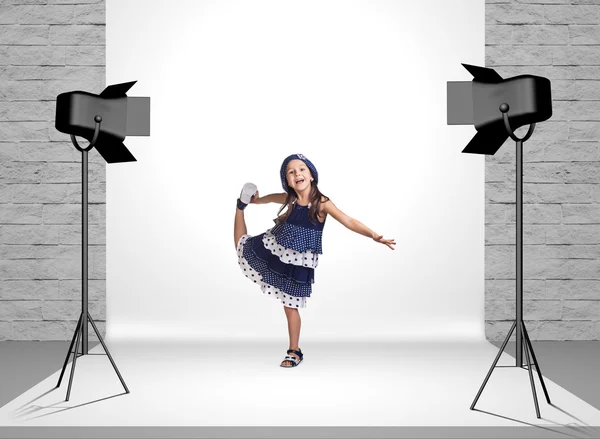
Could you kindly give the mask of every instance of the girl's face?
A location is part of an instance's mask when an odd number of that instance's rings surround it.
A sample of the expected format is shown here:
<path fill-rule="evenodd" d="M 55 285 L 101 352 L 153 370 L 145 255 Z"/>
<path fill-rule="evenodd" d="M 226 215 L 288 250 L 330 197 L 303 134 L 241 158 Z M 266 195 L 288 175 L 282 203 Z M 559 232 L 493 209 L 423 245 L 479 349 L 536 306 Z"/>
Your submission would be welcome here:
<path fill-rule="evenodd" d="M 310 170 L 303 161 L 296 159 L 289 161 L 287 166 L 286 173 L 286 177 L 288 185 L 298 193 L 308 188 L 310 188 L 311 184 L 312 176 Z"/>

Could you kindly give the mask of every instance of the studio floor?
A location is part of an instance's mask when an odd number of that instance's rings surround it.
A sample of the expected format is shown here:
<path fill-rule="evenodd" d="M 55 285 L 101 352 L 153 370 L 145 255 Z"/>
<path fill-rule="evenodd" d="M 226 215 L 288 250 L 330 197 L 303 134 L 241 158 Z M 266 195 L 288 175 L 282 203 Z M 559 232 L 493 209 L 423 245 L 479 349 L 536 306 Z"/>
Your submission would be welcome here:
<path fill-rule="evenodd" d="M 130 391 L 126 394 L 101 345 L 90 344 L 90 354 L 78 358 L 69 402 L 65 401 L 70 370 L 68 366 L 60 388 L 55 389 L 68 348 L 68 342 L 0 342 L 0 437 L 337 437 L 600 437 L 600 342 L 534 342 L 534 348 L 552 403 L 547 404 L 536 373 L 534 377 L 542 419 L 536 418 L 528 369 L 514 367 L 514 345 L 509 343 L 473 411 L 470 406 L 498 351 L 498 346 L 486 341 L 451 342 L 310 343 L 302 346 L 306 360 L 294 369 L 279 368 L 286 348 L 274 343 L 208 342 L 186 344 L 108 341 L 108 347 Z"/>

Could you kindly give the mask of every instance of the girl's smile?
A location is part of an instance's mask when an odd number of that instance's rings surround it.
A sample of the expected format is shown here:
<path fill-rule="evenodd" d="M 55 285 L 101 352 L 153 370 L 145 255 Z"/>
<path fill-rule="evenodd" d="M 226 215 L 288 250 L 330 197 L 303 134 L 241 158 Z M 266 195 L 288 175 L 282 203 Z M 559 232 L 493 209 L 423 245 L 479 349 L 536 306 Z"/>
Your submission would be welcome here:
<path fill-rule="evenodd" d="M 289 162 L 287 166 L 286 175 L 288 184 L 290 187 L 298 192 L 310 187 L 311 175 L 309 170 L 304 162 L 296 159 Z"/>

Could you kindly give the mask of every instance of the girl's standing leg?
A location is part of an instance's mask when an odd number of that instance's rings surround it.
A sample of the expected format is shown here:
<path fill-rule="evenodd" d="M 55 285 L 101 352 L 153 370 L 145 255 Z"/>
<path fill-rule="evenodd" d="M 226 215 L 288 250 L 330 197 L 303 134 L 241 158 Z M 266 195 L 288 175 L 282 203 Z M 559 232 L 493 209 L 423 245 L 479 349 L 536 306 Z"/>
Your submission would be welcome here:
<path fill-rule="evenodd" d="M 284 305 L 284 309 L 288 322 L 288 329 L 290 341 L 289 348 L 287 349 L 294 350 L 299 350 L 299 338 L 301 326 L 301 321 L 299 311 L 298 309 L 286 307 Z M 291 366 L 293 362 L 289 361 L 283 361 L 281 364 L 284 366 Z M 293 356 L 297 357 L 297 355 L 293 354 L 288 354 Z"/>
<path fill-rule="evenodd" d="M 243 235 L 247 234 L 247 229 L 244 215 L 244 211 L 236 207 L 236 210 L 234 226 L 234 245 L 237 250 L 237 245 L 239 240 Z"/>

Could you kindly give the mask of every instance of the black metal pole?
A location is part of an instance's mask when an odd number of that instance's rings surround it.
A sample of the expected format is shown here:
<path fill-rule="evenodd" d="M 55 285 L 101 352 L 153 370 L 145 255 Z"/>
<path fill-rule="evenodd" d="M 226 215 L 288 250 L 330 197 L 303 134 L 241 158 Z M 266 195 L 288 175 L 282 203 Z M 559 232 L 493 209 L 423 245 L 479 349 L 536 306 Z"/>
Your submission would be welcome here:
<path fill-rule="evenodd" d="M 80 316 L 77 326 L 70 345 L 68 353 L 63 366 L 59 380 L 56 387 L 58 388 L 60 386 L 66 367 L 76 339 L 77 334 L 79 334 L 81 322 L 82 322 L 83 316 Z"/>
<path fill-rule="evenodd" d="M 525 344 L 524 348 L 529 350 L 531 353 L 533 361 L 535 367 L 540 381 L 548 404 L 552 404 L 540 369 L 530 340 L 528 334 L 526 327 L 523 320 L 522 324 L 523 326 L 523 334 L 525 337 L 526 344 Z"/>
<path fill-rule="evenodd" d="M 517 324 L 516 320 L 512 326 L 500 349 L 497 354 L 497 355 L 484 380 L 470 408 L 472 410 L 474 410 L 476 404 L 491 375 L 501 355 L 505 348 Z"/>
<path fill-rule="evenodd" d="M 522 367 L 522 339 L 523 341 L 521 322 L 522 322 L 523 290 L 523 197 L 523 170 L 522 168 L 523 162 L 522 139 L 516 142 L 516 235 L 516 319 L 517 323 L 516 328 L 516 367 Z"/>
<path fill-rule="evenodd" d="M 68 401 L 70 396 L 71 389 L 73 380 L 77 357 L 78 357 L 78 352 L 79 344 L 81 333 L 81 327 L 77 332 L 77 339 L 76 343 L 75 350 L 73 353 L 73 358 L 68 387 L 66 398 L 66 401 Z M 82 318 L 83 319 L 83 315 Z"/>
<path fill-rule="evenodd" d="M 82 312 L 65 361 L 57 386 L 59 387 L 67 365 L 70 354 L 74 354 L 66 399 L 68 402 L 70 394 L 79 347 L 80 337 L 82 340 L 82 355 L 88 354 L 88 323 L 92 324 L 94 330 L 122 384 L 125 389 L 126 393 L 130 393 L 128 389 L 93 320 L 88 311 L 88 157 L 87 153 L 94 147 L 98 138 L 100 130 L 101 116 L 95 116 L 95 130 L 93 138 L 87 148 L 81 148 L 78 143 L 74 135 L 70 136 L 73 144 L 77 150 L 82 151 Z M 75 341 L 75 352 L 71 350 Z"/>
<path fill-rule="evenodd" d="M 532 392 L 536 413 L 537 419 L 541 418 L 535 385 L 533 377 L 532 365 L 530 360 L 529 351 L 526 346 L 525 353 L 527 362 L 528 370 Z M 526 332 L 523 327 L 522 333 Z M 520 324 L 523 325 L 523 321 L 521 321 Z"/>
<path fill-rule="evenodd" d="M 111 363 L 121 382 L 126 392 L 126 393 L 130 393 L 111 355 L 107 347 L 104 342 L 102 337 L 95 324 L 94 321 L 90 315 L 88 315 L 89 320 L 93 328 L 97 335 L 99 340 L 103 347 Z"/>
<path fill-rule="evenodd" d="M 523 341 L 525 341 L 525 351 L 537 418 L 540 418 L 540 414 L 532 371 L 533 366 L 529 356 L 530 352 L 548 402 L 551 402 L 529 338 L 523 319 L 523 195 L 523 154 L 522 147 L 524 142 L 529 139 L 535 129 L 535 123 L 531 124 L 525 136 L 521 139 L 517 138 L 510 126 L 507 113 L 509 109 L 508 104 L 502 103 L 499 108 L 503 115 L 505 127 L 510 136 L 516 143 L 516 259 L 516 318 L 474 401 L 471 406 L 471 410 L 473 410 L 489 378 L 514 330 L 516 329 L 516 366 L 522 368 Z"/>
<path fill-rule="evenodd" d="M 88 354 L 88 152 L 84 149 L 82 152 L 82 318 L 82 355 Z"/>

